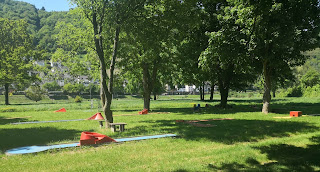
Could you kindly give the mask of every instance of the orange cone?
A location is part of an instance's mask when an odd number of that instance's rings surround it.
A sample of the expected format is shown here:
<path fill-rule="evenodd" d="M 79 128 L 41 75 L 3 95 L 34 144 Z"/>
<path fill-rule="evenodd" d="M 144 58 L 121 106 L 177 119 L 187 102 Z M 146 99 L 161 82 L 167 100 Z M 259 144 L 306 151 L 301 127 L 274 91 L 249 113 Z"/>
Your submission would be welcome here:
<path fill-rule="evenodd" d="M 104 120 L 104 119 L 100 112 L 97 113 L 86 120 Z"/>
<path fill-rule="evenodd" d="M 67 109 L 64 108 L 60 109 L 56 111 L 53 112 L 66 112 L 66 110 Z"/>

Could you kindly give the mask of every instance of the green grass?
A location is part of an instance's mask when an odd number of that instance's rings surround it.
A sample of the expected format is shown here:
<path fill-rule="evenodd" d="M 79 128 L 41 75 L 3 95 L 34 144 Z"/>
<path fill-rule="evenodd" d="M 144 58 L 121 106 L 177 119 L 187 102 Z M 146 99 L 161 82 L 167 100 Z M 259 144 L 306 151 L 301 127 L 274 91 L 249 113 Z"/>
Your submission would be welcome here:
<path fill-rule="evenodd" d="M 274 99 L 271 106 L 274 112 L 267 115 L 260 113 L 262 104 L 259 98 L 247 98 L 231 97 L 229 103 L 233 107 L 225 110 L 213 107 L 219 103 L 217 95 L 214 101 L 198 101 L 198 96 L 160 96 L 159 100 L 151 102 L 152 112 L 148 115 L 136 115 L 143 105 L 143 99 L 133 97 L 119 98 L 114 100 L 112 105 L 115 122 L 127 122 L 126 131 L 121 133 L 113 133 L 109 130 L 100 129 L 97 121 L 83 121 L 52 123 L 13 125 L 9 123 L 21 121 L 41 121 L 71 119 L 85 119 L 97 112 L 97 108 L 90 110 L 90 101 L 84 101 L 80 105 L 69 100 L 58 101 L 46 100 L 35 103 L 28 100 L 22 101 L 23 97 L 16 96 L 10 97 L 12 105 L 8 106 L 0 105 L 0 108 L 16 108 L 15 112 L 0 112 L 0 167 L 1 171 L 220 171 L 315 171 L 320 170 L 320 117 L 307 116 L 288 119 L 280 119 L 272 117 L 288 116 L 290 110 L 301 110 L 305 114 L 320 114 L 320 98 L 296 98 Z M 96 147 L 89 146 L 58 150 L 52 150 L 35 154 L 11 156 L 4 155 L 5 150 L 22 146 L 78 142 L 82 131 L 91 131 L 101 133 L 116 138 L 171 133 L 178 134 L 179 138 L 168 138 L 103 145 Z M 176 123 L 175 120 L 188 120 L 209 119 L 213 118 L 235 118 L 233 120 L 201 122 L 217 126 L 208 128 L 197 127 L 182 123 Z M 205 104 L 211 104 L 210 108 L 203 108 L 198 113 L 192 110 L 193 104 L 201 104 L 202 108 Z M 53 113 L 53 111 L 65 106 L 67 113 Z M 4 99 L 0 95 L 0 100 Z"/>

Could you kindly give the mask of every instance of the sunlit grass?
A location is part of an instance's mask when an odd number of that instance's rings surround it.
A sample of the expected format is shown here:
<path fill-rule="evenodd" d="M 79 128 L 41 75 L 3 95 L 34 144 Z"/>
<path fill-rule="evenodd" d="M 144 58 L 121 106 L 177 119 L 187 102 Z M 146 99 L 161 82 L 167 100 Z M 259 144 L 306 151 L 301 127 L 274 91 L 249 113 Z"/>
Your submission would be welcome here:
<path fill-rule="evenodd" d="M 115 122 L 127 122 L 126 131 L 121 133 L 112 133 L 109 129 L 100 128 L 97 121 L 82 121 L 51 123 L 11 125 L 12 122 L 61 120 L 74 119 L 85 119 L 96 113 L 98 109 L 90 109 L 90 101 L 81 103 L 84 107 L 79 108 L 79 104 L 68 101 L 57 102 L 51 106 L 40 104 L 14 105 L 22 111 L 0 113 L 0 159 L 0 171 L 219 171 L 313 171 L 320 170 L 320 117 L 312 117 L 308 116 L 287 119 L 275 118 L 289 116 L 290 110 L 301 110 L 305 114 L 311 114 L 320 113 L 319 98 L 308 99 L 298 98 L 274 99 L 271 107 L 276 112 L 265 115 L 260 112 L 261 100 L 256 98 L 231 98 L 229 103 L 233 107 L 225 110 L 213 107 L 219 103 L 216 96 L 213 102 L 205 101 L 198 101 L 198 96 L 165 96 L 151 102 L 152 113 L 145 115 L 137 115 L 144 105 L 142 99 L 131 97 L 115 99 L 113 103 L 114 118 Z M 82 131 L 91 131 L 105 134 L 113 138 L 119 138 L 137 136 L 173 133 L 180 136 L 176 138 L 167 138 L 117 144 L 111 144 L 94 147 L 89 146 L 59 150 L 52 150 L 35 154 L 12 156 L 4 155 L 5 150 L 22 146 L 43 145 L 74 142 L 78 142 Z M 216 125 L 208 128 L 197 127 L 184 123 L 176 123 L 176 120 L 191 120 L 212 119 L 215 118 L 233 118 L 233 120 L 211 121 L 201 123 Z M 203 108 L 198 112 L 192 111 L 193 104 L 199 104 L 203 107 L 207 104 L 211 105 L 210 108 Z M 54 113 L 53 110 L 65 106 L 67 113 Z M 44 111 L 35 110 L 38 105 L 42 108 L 48 107 L 51 109 Z"/>

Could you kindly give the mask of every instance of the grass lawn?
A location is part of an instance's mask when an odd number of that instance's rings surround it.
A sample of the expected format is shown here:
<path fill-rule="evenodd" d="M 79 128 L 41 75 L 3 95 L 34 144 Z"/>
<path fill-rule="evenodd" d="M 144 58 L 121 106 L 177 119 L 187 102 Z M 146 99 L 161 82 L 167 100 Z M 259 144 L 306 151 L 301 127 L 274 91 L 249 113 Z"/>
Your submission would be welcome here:
<path fill-rule="evenodd" d="M 85 119 L 93 115 L 97 112 L 98 101 L 94 101 L 94 109 L 90 109 L 90 101 L 86 100 L 79 104 L 75 103 L 71 100 L 56 101 L 50 100 L 45 100 L 38 102 L 32 102 L 21 96 L 11 96 L 10 100 L 11 106 L 0 105 L 0 171 L 182 171 L 311 171 L 320 171 L 320 116 L 305 116 L 297 118 L 272 118 L 289 116 L 289 111 L 299 110 L 306 114 L 320 114 L 320 98 L 289 98 L 273 99 L 271 107 L 273 112 L 267 115 L 260 113 L 262 104 L 260 98 L 243 98 L 231 97 L 229 103 L 233 107 L 225 110 L 213 107 L 219 103 L 217 95 L 214 101 L 198 101 L 198 96 L 162 96 L 156 101 L 151 101 L 152 112 L 147 115 L 136 115 L 143 106 L 143 99 L 132 97 L 114 99 L 113 104 L 114 122 L 127 122 L 126 131 L 121 133 L 113 133 L 108 129 L 100 129 L 97 121 L 81 121 L 50 123 L 11 125 L 12 122 L 61 120 L 70 119 Z M 8 156 L 4 154 L 6 150 L 23 146 L 42 145 L 78 142 L 82 131 L 91 131 L 101 133 L 116 138 L 173 133 L 180 136 L 176 138 L 167 138 L 139 141 L 135 141 L 118 144 L 114 143 L 100 146 L 89 146 L 48 151 L 35 154 Z M 198 127 L 183 123 L 176 123 L 175 120 L 198 120 L 215 118 L 233 118 L 233 120 L 209 121 L 200 123 L 215 125 L 214 127 Z M 202 108 L 200 112 L 192 112 L 193 104 L 199 104 L 203 107 L 207 104 L 212 105 L 208 108 Z M 63 107 L 67 108 L 67 113 L 54 113 L 53 111 Z M 2 104 L 4 98 L 1 94 L 0 103 Z"/>

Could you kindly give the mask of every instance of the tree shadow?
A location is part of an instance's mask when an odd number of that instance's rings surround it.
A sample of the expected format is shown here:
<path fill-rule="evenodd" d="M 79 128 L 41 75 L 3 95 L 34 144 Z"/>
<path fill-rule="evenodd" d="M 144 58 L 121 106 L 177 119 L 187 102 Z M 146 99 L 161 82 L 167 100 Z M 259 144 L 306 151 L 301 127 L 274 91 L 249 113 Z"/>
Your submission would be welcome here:
<path fill-rule="evenodd" d="M 73 140 L 80 135 L 82 131 L 78 130 L 56 129 L 58 128 L 48 127 L 32 127 L 34 128 L 12 129 L 1 129 L 0 131 L 1 141 L 0 146 L 0 150 L 4 152 L 5 151 L 9 149 L 25 146 L 40 145 L 45 145 L 51 142 L 61 141 L 66 140 Z"/>
<path fill-rule="evenodd" d="M 11 117 L 6 117 L 0 116 L 0 125 L 11 124 L 9 123 L 23 122 L 30 121 L 25 117 L 15 117 L 9 118 Z"/>
<path fill-rule="evenodd" d="M 293 103 L 291 102 L 287 103 L 273 103 L 272 106 L 275 109 L 280 109 L 275 113 L 285 114 L 289 114 L 291 110 L 292 111 L 302 111 L 303 114 L 320 114 L 320 103 L 313 103 L 295 102 Z"/>
<path fill-rule="evenodd" d="M 312 144 L 309 144 L 305 147 L 300 147 L 292 145 L 284 144 L 275 144 L 267 146 L 260 147 L 256 147 L 261 153 L 266 154 L 270 162 L 268 163 L 261 163 L 256 160 L 252 158 L 248 158 L 245 164 L 241 164 L 236 162 L 234 163 L 226 163 L 218 167 L 211 164 L 207 165 L 209 169 L 217 171 L 219 170 L 226 171 L 287 171 L 289 172 L 294 171 L 315 171 L 320 168 L 320 136 L 316 136 L 311 138 Z"/>
<path fill-rule="evenodd" d="M 207 122 L 198 122 L 204 124 L 210 124 L 214 126 L 210 127 L 198 127 L 185 123 L 177 123 L 173 120 L 141 121 L 143 123 L 154 123 L 146 129 L 141 126 L 135 128 L 131 128 L 129 132 L 143 134 L 153 131 L 161 131 L 165 133 L 175 133 L 182 137 L 183 139 L 196 141 L 205 139 L 209 141 L 220 142 L 226 144 L 232 144 L 242 142 L 254 142 L 270 137 L 287 137 L 291 134 L 303 133 L 312 132 L 318 130 L 319 128 L 308 123 L 301 122 L 285 121 L 278 121 L 256 120 L 242 120 L 236 119 L 232 120 L 211 121 Z"/>
<path fill-rule="evenodd" d="M 151 109 L 155 112 L 168 112 L 175 113 L 183 115 L 193 113 L 203 114 L 207 113 L 214 114 L 232 114 L 236 112 L 261 112 L 262 107 L 261 100 L 259 100 L 260 102 L 259 103 L 253 102 L 250 100 L 236 100 L 234 101 L 229 102 L 229 108 L 224 109 L 216 106 L 212 106 L 215 104 L 213 103 L 208 103 L 209 107 L 205 108 L 203 103 L 198 103 L 202 105 L 202 106 L 199 111 L 194 111 L 193 108 L 193 104 L 192 106 L 191 104 L 189 108 L 176 108 L 174 107 L 170 108 Z M 272 102 L 271 106 L 270 107 L 270 112 L 273 113 L 281 114 L 285 114 L 289 115 L 291 110 L 292 111 L 302 111 L 304 115 L 305 114 L 315 114 L 320 113 L 320 103 L 308 103 L 298 102 L 294 103 Z M 242 102 L 234 104 L 231 102 Z"/>

